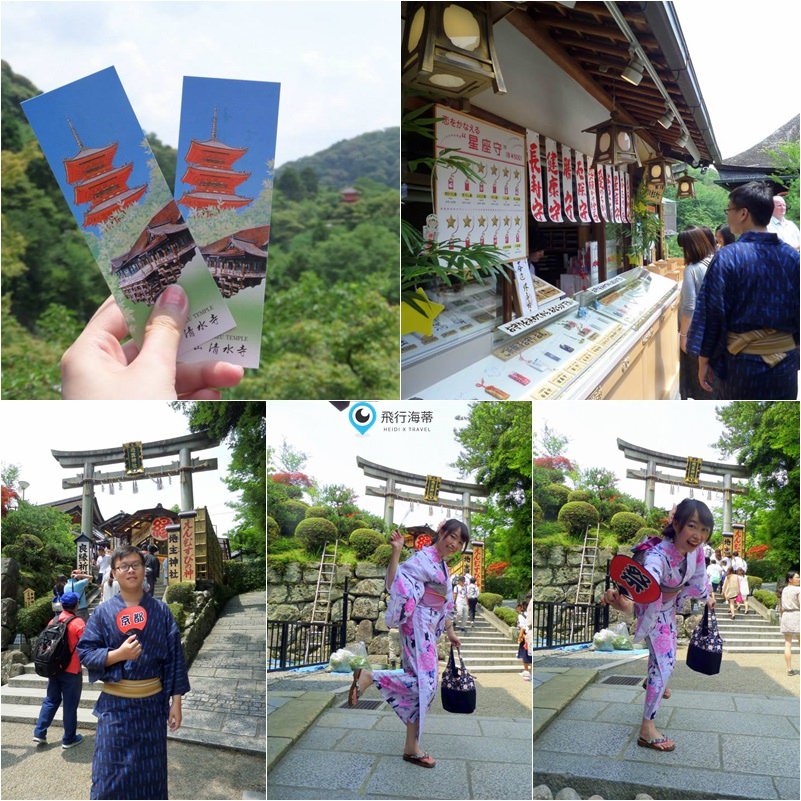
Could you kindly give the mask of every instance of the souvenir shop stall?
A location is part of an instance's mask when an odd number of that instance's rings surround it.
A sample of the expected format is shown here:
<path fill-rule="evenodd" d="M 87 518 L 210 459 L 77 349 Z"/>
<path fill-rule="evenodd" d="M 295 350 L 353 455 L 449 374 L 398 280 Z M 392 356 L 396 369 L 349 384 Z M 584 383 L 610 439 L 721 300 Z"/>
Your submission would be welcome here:
<path fill-rule="evenodd" d="M 694 191 L 685 165 L 706 166 L 720 156 L 671 3 L 403 3 L 402 75 L 405 107 L 402 128 L 403 225 L 402 394 L 408 398 L 516 399 L 597 398 L 670 398 L 678 379 L 677 311 L 681 271 L 675 260 L 664 259 L 663 192 L 676 182 L 680 198 Z"/>

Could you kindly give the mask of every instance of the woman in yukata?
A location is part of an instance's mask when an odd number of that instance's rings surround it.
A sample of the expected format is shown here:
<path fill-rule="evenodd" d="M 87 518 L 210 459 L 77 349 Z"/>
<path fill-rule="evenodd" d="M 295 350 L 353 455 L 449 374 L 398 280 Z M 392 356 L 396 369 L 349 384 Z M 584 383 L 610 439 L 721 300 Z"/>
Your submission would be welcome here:
<path fill-rule="evenodd" d="M 644 686 L 646 690 L 643 718 L 637 742 L 639 746 L 661 751 L 673 751 L 676 743 L 657 731 L 654 719 L 662 699 L 671 697 L 667 685 L 675 666 L 677 645 L 676 611 L 681 610 L 687 598 L 705 599 L 710 608 L 715 607 L 714 596 L 709 590 L 703 547 L 710 537 L 713 526 L 713 517 L 708 507 L 700 501 L 685 499 L 675 509 L 660 537 L 649 538 L 634 548 L 635 557 L 660 585 L 661 597 L 650 604 L 638 604 L 623 596 L 615 589 L 608 589 L 601 598 L 603 602 L 622 612 L 634 611 L 635 623 L 634 641 L 646 640 L 649 650 L 648 673 Z"/>
<path fill-rule="evenodd" d="M 391 537 L 392 552 L 385 583 L 390 594 L 386 616 L 387 626 L 399 628 L 403 673 L 388 670 L 372 671 L 365 669 L 355 671 L 348 697 L 349 704 L 354 705 L 364 690 L 374 683 L 406 727 L 406 736 L 403 760 L 422 767 L 433 768 L 437 762 L 421 750 L 419 742 L 425 717 L 436 693 L 438 664 L 437 641 L 444 630 L 452 646 L 460 649 L 461 643 L 454 630 L 451 582 L 446 560 L 458 551 L 463 551 L 469 542 L 468 528 L 460 521 L 451 518 L 441 525 L 431 545 L 423 548 L 399 566 L 400 553 L 403 546 L 403 535 L 397 529 Z"/>

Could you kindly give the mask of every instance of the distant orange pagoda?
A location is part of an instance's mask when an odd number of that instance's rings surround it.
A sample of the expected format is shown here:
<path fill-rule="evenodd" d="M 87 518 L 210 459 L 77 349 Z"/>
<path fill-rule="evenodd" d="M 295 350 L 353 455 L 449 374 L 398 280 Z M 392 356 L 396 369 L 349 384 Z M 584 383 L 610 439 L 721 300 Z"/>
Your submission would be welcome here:
<path fill-rule="evenodd" d="M 85 214 L 82 228 L 86 228 L 105 221 L 115 212 L 136 202 L 144 195 L 147 189 L 146 184 L 130 189 L 127 184 L 133 169 L 133 162 L 114 168 L 113 162 L 118 146 L 118 141 L 101 148 L 88 148 L 83 145 L 70 119 L 68 123 L 80 151 L 73 158 L 63 160 L 68 183 L 74 187 L 76 205 L 91 204 Z"/>
<path fill-rule="evenodd" d="M 217 112 L 216 107 L 213 114 L 211 137 L 205 141 L 192 140 L 186 158 L 188 166 L 182 181 L 193 188 L 181 197 L 179 203 L 190 208 L 201 209 L 207 207 L 238 208 L 248 205 L 253 199 L 236 195 L 236 188 L 250 177 L 251 173 L 233 170 L 231 166 L 247 152 L 249 148 L 234 148 L 217 140 Z"/>

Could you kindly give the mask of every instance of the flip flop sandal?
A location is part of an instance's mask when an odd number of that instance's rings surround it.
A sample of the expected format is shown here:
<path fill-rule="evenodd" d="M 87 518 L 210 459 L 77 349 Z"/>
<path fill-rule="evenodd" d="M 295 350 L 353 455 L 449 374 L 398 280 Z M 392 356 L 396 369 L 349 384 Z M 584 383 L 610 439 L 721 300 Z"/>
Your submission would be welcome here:
<path fill-rule="evenodd" d="M 671 696 L 671 692 L 669 688 L 665 688 L 663 692 L 663 699 L 668 700 Z M 647 688 L 647 679 L 643 681 L 641 686 L 645 691 Z"/>
<path fill-rule="evenodd" d="M 435 768 L 436 762 L 428 753 L 410 754 L 403 753 L 403 760 L 425 768 Z"/>
<path fill-rule="evenodd" d="M 360 692 L 358 684 L 358 680 L 361 673 L 361 669 L 354 670 L 352 683 L 348 691 L 348 695 L 347 699 L 349 708 L 355 706 L 358 702 L 360 696 Z"/>
<path fill-rule="evenodd" d="M 639 737 L 636 744 L 641 747 L 648 748 L 662 752 L 670 752 L 676 749 L 675 742 L 672 741 L 665 737 L 649 740 Z"/>

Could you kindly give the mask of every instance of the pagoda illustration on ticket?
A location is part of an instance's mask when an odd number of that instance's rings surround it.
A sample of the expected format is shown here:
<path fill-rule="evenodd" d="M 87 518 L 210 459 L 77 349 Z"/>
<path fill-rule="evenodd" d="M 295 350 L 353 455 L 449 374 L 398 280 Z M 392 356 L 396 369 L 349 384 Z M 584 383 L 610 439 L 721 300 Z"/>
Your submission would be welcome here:
<path fill-rule="evenodd" d="M 115 142 L 102 147 L 86 147 L 81 140 L 71 120 L 67 117 L 67 122 L 78 147 L 77 155 L 64 160 L 67 182 L 74 187 L 74 201 L 76 206 L 89 203 L 90 207 L 86 210 L 82 227 L 87 228 L 105 221 L 114 213 L 140 200 L 147 190 L 147 183 L 130 189 L 128 184 L 133 168 L 133 162 L 128 162 L 118 167 L 112 166 L 120 142 Z"/>
<path fill-rule="evenodd" d="M 250 177 L 251 173 L 234 170 L 232 165 L 247 153 L 248 148 L 236 148 L 219 141 L 217 137 L 217 108 L 213 113 L 210 139 L 203 141 L 192 139 L 186 158 L 188 168 L 181 181 L 191 186 L 191 191 L 184 193 L 178 203 L 194 209 L 217 207 L 223 209 L 244 207 L 254 199 L 236 195 L 236 188 Z"/>

